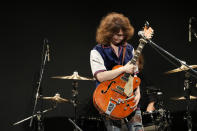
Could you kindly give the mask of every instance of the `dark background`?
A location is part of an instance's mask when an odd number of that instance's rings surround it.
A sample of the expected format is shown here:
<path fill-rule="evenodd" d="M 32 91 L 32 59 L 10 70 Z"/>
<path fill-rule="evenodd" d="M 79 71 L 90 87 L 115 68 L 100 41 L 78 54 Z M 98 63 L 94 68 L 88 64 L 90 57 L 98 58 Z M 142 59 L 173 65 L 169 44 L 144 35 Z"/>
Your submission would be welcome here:
<path fill-rule="evenodd" d="M 155 33 L 153 39 L 153 41 L 175 56 L 191 65 L 197 64 L 196 59 L 197 40 L 192 35 L 192 42 L 188 42 L 188 24 L 189 18 L 196 15 L 196 8 L 195 4 L 189 2 L 183 3 L 161 3 L 138 2 L 123 3 L 120 1 L 109 4 L 103 3 L 94 2 L 88 3 L 36 3 L 19 3 L 1 4 L 0 12 L 1 22 L 0 27 L 1 37 L 1 93 L 0 130 L 11 131 L 31 130 L 28 128 L 29 120 L 15 126 L 11 126 L 14 123 L 32 115 L 34 100 L 41 63 L 41 59 L 44 40 L 46 37 L 50 42 L 50 61 L 46 64 L 41 85 L 41 93 L 45 96 L 54 96 L 58 91 L 63 98 L 72 99 L 72 80 L 63 80 L 49 78 L 53 76 L 66 75 L 71 75 L 76 70 L 81 76 L 88 77 L 92 77 L 89 60 L 89 53 L 96 43 L 95 40 L 95 33 L 101 19 L 106 14 L 113 11 L 121 13 L 128 17 L 135 29 L 135 33 L 134 38 L 130 41 L 136 49 L 138 42 L 137 32 L 144 26 L 145 20 L 149 22 Z M 163 72 L 177 68 L 165 59 L 149 45 L 146 45 L 143 51 L 145 62 L 145 72 L 149 79 L 154 83 L 156 87 L 162 90 L 164 95 L 165 105 L 172 112 L 186 111 L 186 101 L 177 102 L 170 99 L 172 97 L 180 97 L 184 95 L 183 85 L 184 79 L 184 73 L 182 72 L 166 75 Z M 58 120 L 62 122 L 59 126 L 63 125 L 65 120 L 68 125 L 67 117 L 73 117 L 74 113 L 72 104 L 66 103 L 61 103 L 56 109 L 45 114 L 45 118 L 55 118 L 54 122 L 47 124 L 52 127 L 58 124 Z M 79 99 L 80 103 L 78 107 L 78 114 L 83 115 L 85 105 L 92 96 L 96 84 L 92 81 L 79 81 Z M 51 106 L 50 101 L 43 101 L 41 105 L 39 101 L 37 108 L 44 110 Z M 196 101 L 191 101 L 191 110 L 196 112 L 197 106 Z M 192 95 L 197 95 L 196 87 L 192 86 Z M 196 20 L 192 23 L 195 27 Z M 194 126 L 197 124 L 194 118 Z M 182 117 L 178 120 L 184 121 Z"/>

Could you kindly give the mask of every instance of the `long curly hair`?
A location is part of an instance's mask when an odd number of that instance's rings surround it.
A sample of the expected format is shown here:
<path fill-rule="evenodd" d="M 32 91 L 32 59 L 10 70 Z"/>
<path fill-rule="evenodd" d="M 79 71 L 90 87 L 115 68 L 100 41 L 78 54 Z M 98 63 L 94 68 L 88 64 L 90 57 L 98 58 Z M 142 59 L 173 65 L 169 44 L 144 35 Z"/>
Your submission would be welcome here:
<path fill-rule="evenodd" d="M 140 73 L 143 69 L 144 67 L 144 58 L 143 54 L 140 54 L 139 58 L 138 59 L 138 67 Z"/>
<path fill-rule="evenodd" d="M 124 38 L 123 43 L 127 41 L 132 37 L 134 33 L 134 29 L 132 25 L 131 25 L 129 20 L 128 17 L 127 17 L 122 14 L 114 12 L 110 13 L 109 13 L 104 17 L 103 17 L 98 28 L 97 27 L 96 37 L 96 41 L 100 44 L 106 45 L 110 43 L 114 34 L 119 33 L 120 29 L 121 30 L 123 31 L 125 37 Z"/>

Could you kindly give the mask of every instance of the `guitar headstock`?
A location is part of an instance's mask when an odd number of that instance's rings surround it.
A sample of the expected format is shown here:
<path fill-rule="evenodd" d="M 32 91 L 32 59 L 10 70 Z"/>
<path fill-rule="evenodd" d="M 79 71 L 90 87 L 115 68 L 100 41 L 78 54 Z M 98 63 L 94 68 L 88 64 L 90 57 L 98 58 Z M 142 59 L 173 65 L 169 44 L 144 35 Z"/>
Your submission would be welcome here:
<path fill-rule="evenodd" d="M 148 20 L 147 22 L 146 20 L 145 25 L 143 29 L 144 37 L 147 39 L 151 39 L 153 37 L 154 31 L 149 25 Z"/>

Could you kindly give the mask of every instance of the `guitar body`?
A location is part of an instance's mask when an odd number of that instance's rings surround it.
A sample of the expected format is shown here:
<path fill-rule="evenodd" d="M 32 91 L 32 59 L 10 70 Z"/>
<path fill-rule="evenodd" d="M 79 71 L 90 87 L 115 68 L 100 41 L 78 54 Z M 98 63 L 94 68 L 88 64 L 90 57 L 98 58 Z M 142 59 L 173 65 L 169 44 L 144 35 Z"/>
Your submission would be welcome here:
<path fill-rule="evenodd" d="M 124 73 L 114 79 L 109 81 L 105 81 L 99 84 L 95 90 L 93 96 L 93 101 L 94 105 L 101 114 L 104 114 L 108 116 L 113 119 L 121 119 L 126 117 L 130 115 L 136 108 L 135 106 L 134 108 L 135 102 L 133 101 L 134 99 L 134 95 L 133 91 L 140 85 L 140 78 L 130 76 L 130 77 L 129 81 L 125 80 L 124 77 Z M 112 70 L 119 68 L 122 65 L 116 65 Z"/>

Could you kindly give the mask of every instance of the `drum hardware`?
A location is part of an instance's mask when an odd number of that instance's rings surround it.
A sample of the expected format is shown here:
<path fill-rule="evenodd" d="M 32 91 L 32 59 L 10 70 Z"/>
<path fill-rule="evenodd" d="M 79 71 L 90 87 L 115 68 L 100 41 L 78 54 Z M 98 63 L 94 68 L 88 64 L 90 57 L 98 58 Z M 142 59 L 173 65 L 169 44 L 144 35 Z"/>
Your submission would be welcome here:
<path fill-rule="evenodd" d="M 75 130 L 83 131 L 76 123 L 69 118 L 67 119 L 75 126 Z"/>
<path fill-rule="evenodd" d="M 94 115 L 82 115 L 84 116 L 80 116 L 78 119 L 78 123 L 81 127 L 83 130 L 90 131 L 94 130 L 97 131 L 105 131 L 105 127 L 106 129 L 102 116 Z"/>
<path fill-rule="evenodd" d="M 188 131 L 192 131 L 192 119 L 190 111 L 190 99 L 191 91 L 189 86 L 190 80 L 190 75 L 187 71 L 185 74 L 184 86 L 185 96 L 187 104 L 186 114 L 185 114 L 184 118 L 187 122 Z"/>
<path fill-rule="evenodd" d="M 166 110 L 161 108 L 162 109 L 155 110 L 151 112 L 144 112 L 142 113 L 143 121 L 144 129 L 147 131 L 169 131 L 166 129 L 170 128 L 171 122 L 171 117 L 169 111 Z"/>
<path fill-rule="evenodd" d="M 190 65 L 190 66 L 185 63 L 187 62 L 181 61 L 180 60 L 176 58 L 176 60 L 180 62 L 181 63 L 181 67 L 178 68 L 170 71 L 165 72 L 165 74 L 169 74 L 183 71 L 185 72 L 184 89 L 185 95 L 184 97 L 174 98 L 171 99 L 178 100 L 186 100 L 187 105 L 186 112 L 186 113 L 183 119 L 187 121 L 187 125 L 188 131 L 192 131 L 192 119 L 190 111 L 190 101 L 193 99 L 197 99 L 197 97 L 193 96 L 191 96 L 191 91 L 189 86 L 191 82 L 192 83 L 190 79 L 191 77 L 191 76 L 195 78 L 197 78 L 197 72 L 193 69 L 196 68 L 197 68 L 197 65 Z M 188 72 L 191 71 L 196 75 L 194 75 Z"/>
<path fill-rule="evenodd" d="M 159 119 L 157 124 L 158 126 L 158 130 L 161 131 L 168 131 L 172 130 L 170 129 L 172 122 L 172 117 L 170 111 L 166 109 L 165 104 L 164 106 L 164 102 L 165 101 L 162 100 L 158 101 L 157 106 L 157 111 L 159 114 L 158 120 Z"/>
<path fill-rule="evenodd" d="M 44 97 L 41 95 L 37 97 L 40 99 L 53 101 L 54 103 L 52 108 L 47 109 L 43 111 L 38 111 L 32 116 L 28 117 L 13 124 L 14 126 L 19 124 L 23 122 L 33 118 L 36 117 L 38 122 L 38 131 L 43 131 L 44 129 L 44 128 L 42 124 L 42 115 L 47 112 L 50 111 L 51 111 L 56 108 L 58 103 L 66 103 L 70 102 L 70 100 L 63 98 L 61 98 L 59 93 L 57 93 L 52 97 Z"/>
<path fill-rule="evenodd" d="M 147 88 L 145 93 L 148 95 L 154 95 L 156 97 L 155 104 L 155 110 L 151 111 L 142 112 L 143 121 L 144 129 L 144 130 L 149 131 L 168 131 L 170 127 L 172 122 L 171 121 L 171 117 L 170 113 L 166 108 L 164 105 L 164 103 L 162 97 L 163 93 L 160 89 L 156 88 L 153 86 L 148 86 L 150 87 L 145 87 Z"/>
<path fill-rule="evenodd" d="M 153 86 L 147 86 L 145 92 L 147 95 L 155 95 L 159 96 L 163 94 L 161 90 Z"/>
<path fill-rule="evenodd" d="M 24 119 L 14 123 L 13 126 L 17 125 L 23 122 L 33 118 L 36 117 L 38 121 L 38 131 L 42 131 L 43 129 L 42 123 L 41 119 L 43 114 L 49 112 L 47 111 L 51 111 L 56 108 L 57 105 L 55 105 L 51 108 L 47 109 L 43 111 L 39 111 L 37 112 L 32 116 L 28 117 Z"/>
<path fill-rule="evenodd" d="M 192 96 L 191 93 L 190 85 L 191 81 L 191 74 L 187 72 L 186 72 L 184 76 L 185 76 L 184 85 L 184 91 L 185 95 L 181 97 L 173 97 L 170 99 L 174 100 L 178 100 L 178 101 L 182 100 L 186 101 L 186 106 L 187 104 L 186 108 L 186 112 L 183 118 L 183 119 L 187 121 L 187 125 L 188 131 L 192 131 L 192 117 L 190 111 L 190 104 L 191 100 L 197 100 L 197 96 Z"/>
<path fill-rule="evenodd" d="M 171 112 L 165 109 L 161 109 L 163 108 L 159 109 L 158 111 L 160 115 L 158 126 L 158 130 L 163 131 L 161 130 L 165 131 L 169 131 L 170 129 L 170 127 L 172 123 L 172 118 L 170 113 Z"/>
<path fill-rule="evenodd" d="M 102 118 L 98 116 L 82 116 L 81 119 L 93 120 L 98 121 L 102 121 Z"/>
<path fill-rule="evenodd" d="M 78 95 L 78 89 L 77 91 L 78 84 L 78 80 L 96 80 L 93 78 L 91 78 L 80 76 L 77 71 L 74 71 L 72 75 L 68 76 L 55 76 L 50 78 L 63 79 L 69 79 L 73 80 L 72 84 L 73 88 L 72 91 L 72 95 L 73 99 L 70 101 L 73 105 L 74 109 L 74 121 L 72 121 L 69 117 L 69 120 L 75 127 L 74 131 L 75 129 L 75 131 L 80 130 L 81 130 L 77 124 L 77 107 L 78 97 L 77 99 Z"/>
<path fill-rule="evenodd" d="M 78 95 L 78 89 L 77 91 L 78 83 L 78 82 L 75 78 L 72 84 L 73 88 L 72 92 L 72 96 L 73 98 L 72 103 L 74 107 L 74 121 L 72 121 L 69 117 L 69 120 L 75 127 L 74 131 L 80 130 L 81 131 L 82 131 L 77 124 L 77 109 Z M 77 79 L 82 80 L 79 76 Z M 83 80 L 91 80 L 89 79 L 84 79 L 83 77 Z M 73 72 L 77 74 L 79 73 L 75 72 Z"/>

